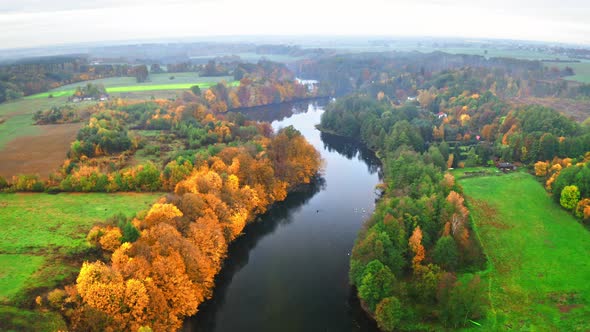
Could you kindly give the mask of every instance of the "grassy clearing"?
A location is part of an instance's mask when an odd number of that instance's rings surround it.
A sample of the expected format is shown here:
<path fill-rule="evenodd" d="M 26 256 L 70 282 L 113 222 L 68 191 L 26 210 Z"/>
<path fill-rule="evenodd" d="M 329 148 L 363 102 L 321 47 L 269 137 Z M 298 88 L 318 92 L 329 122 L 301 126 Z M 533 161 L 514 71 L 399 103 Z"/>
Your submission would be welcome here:
<path fill-rule="evenodd" d="M 0 213 L 2 217 L 0 221 L 0 253 L 37 253 L 48 248 L 57 248 L 74 249 L 84 247 L 86 234 L 95 223 L 102 221 L 119 212 L 131 216 L 140 210 L 149 207 L 161 194 L 157 193 L 143 194 L 112 194 L 98 193 L 92 194 L 62 193 L 57 195 L 41 194 L 28 194 L 0 194 Z"/>
<path fill-rule="evenodd" d="M 158 193 L 140 194 L 68 194 L 62 193 L 57 195 L 41 194 L 0 194 L 0 267 L 0 302 L 20 302 L 26 300 L 28 291 L 36 289 L 50 289 L 64 280 L 72 278 L 80 268 L 68 259 L 74 254 L 84 252 L 88 247 L 85 237 L 92 226 L 119 212 L 131 216 L 140 211 L 148 208 L 162 194 Z"/>
<path fill-rule="evenodd" d="M 490 260 L 491 269 L 487 275 L 492 308 L 489 318 L 482 322 L 486 330 L 513 330 L 584 331 L 590 329 L 590 278 L 590 232 L 570 215 L 553 202 L 543 188 L 531 175 L 521 172 L 498 176 L 465 178 L 459 182 L 463 187 L 484 248 Z"/>

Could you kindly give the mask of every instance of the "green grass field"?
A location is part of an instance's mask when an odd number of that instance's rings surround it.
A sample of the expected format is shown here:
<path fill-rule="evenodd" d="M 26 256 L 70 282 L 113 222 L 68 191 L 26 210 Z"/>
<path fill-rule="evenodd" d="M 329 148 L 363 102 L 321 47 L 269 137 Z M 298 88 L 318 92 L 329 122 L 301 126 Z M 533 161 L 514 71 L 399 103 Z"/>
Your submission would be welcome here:
<path fill-rule="evenodd" d="M 590 232 L 569 214 L 554 203 L 541 185 L 531 175 L 521 172 L 506 175 L 465 178 L 459 181 L 463 188 L 483 247 L 490 260 L 490 267 L 485 275 L 489 285 L 489 294 L 491 305 L 490 316 L 482 321 L 484 328 L 476 330 L 557 331 L 589 331 L 590 324 Z"/>
<path fill-rule="evenodd" d="M 163 74 L 150 74 L 148 82 L 137 83 L 135 77 L 116 77 L 75 83 L 63 86 L 50 91 L 25 97 L 25 99 L 38 99 L 47 98 L 51 95 L 57 97 L 71 96 L 77 87 L 89 83 L 100 84 L 104 85 L 109 94 L 115 94 L 132 92 L 153 91 L 180 90 L 185 90 L 197 84 L 200 88 L 208 88 L 222 81 L 226 82 L 231 86 L 237 86 L 240 82 L 234 81 L 232 76 L 212 77 L 200 77 L 195 73 L 165 73 Z M 174 77 L 174 79 L 169 78 Z"/>
<path fill-rule="evenodd" d="M 146 209 L 162 195 L 160 193 L 138 194 L 70 194 L 62 193 L 57 195 L 41 194 L 0 194 L 0 276 L 0 302 L 11 301 L 26 289 L 44 287 L 54 287 L 56 283 L 76 272 L 79 267 L 62 265 L 61 259 L 85 250 L 88 246 L 85 237 L 92 226 L 119 212 L 132 216 L 139 211 Z"/>
<path fill-rule="evenodd" d="M 565 67 L 569 67 L 573 69 L 575 75 L 571 76 L 565 77 L 565 79 L 573 81 L 582 82 L 580 83 L 590 84 L 590 61 L 585 61 L 577 63 L 555 63 L 545 62 L 544 65 L 550 68 L 553 67 L 557 67 L 563 70 Z"/>

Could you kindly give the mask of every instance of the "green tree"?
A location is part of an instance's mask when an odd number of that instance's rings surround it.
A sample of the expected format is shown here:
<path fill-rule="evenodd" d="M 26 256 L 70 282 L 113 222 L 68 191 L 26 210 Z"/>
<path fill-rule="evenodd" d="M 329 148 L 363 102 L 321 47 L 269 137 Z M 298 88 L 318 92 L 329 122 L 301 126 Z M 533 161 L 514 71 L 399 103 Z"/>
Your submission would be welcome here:
<path fill-rule="evenodd" d="M 201 90 L 199 86 L 197 85 L 193 85 L 195 86 L 191 86 L 190 89 L 194 95 L 195 94 L 197 96 L 201 96 Z"/>
<path fill-rule="evenodd" d="M 486 303 L 485 289 L 481 282 L 481 278 L 477 275 L 467 274 L 452 286 L 448 295 L 441 304 L 441 320 L 447 325 L 455 328 L 466 325 L 468 319 L 478 318 L 484 313 L 487 302 Z"/>
<path fill-rule="evenodd" d="M 375 313 L 375 317 L 379 327 L 381 330 L 389 332 L 394 330 L 398 325 L 401 319 L 402 313 L 401 308 L 401 304 L 397 298 L 392 296 L 384 299 L 378 304 Z"/>
<path fill-rule="evenodd" d="M 1 175 L 0 177 L 0 189 L 3 189 L 8 187 L 9 185 L 5 178 L 4 179 Z"/>
<path fill-rule="evenodd" d="M 388 267 L 384 265 L 378 260 L 374 260 L 368 264 L 365 270 L 359 290 L 359 295 L 368 305 L 371 310 L 374 311 L 378 303 L 383 299 L 391 295 L 393 291 L 396 279 L 394 275 Z"/>
<path fill-rule="evenodd" d="M 458 262 L 458 251 L 457 246 L 454 239 L 450 236 L 442 236 L 437 242 L 433 254 L 434 262 L 439 265 L 445 269 L 450 270 L 455 270 L 457 266 Z"/>
<path fill-rule="evenodd" d="M 561 206 L 568 210 L 571 210 L 575 208 L 580 198 L 580 193 L 578 187 L 574 185 L 565 186 L 561 193 L 560 200 L 560 202 Z"/>

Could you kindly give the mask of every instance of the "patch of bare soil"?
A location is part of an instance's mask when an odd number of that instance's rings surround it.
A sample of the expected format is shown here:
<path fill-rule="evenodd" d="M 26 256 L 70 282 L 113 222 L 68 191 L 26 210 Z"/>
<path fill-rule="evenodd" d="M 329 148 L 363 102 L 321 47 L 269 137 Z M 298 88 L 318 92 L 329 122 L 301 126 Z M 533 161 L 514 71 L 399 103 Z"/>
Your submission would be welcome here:
<path fill-rule="evenodd" d="M 470 199 L 471 205 L 478 209 L 482 213 L 483 217 L 480 221 L 481 224 L 490 226 L 499 229 L 509 229 L 512 227 L 506 224 L 505 224 L 498 220 L 497 216 L 497 212 L 494 207 L 493 207 L 485 201 L 481 200 Z"/>
<path fill-rule="evenodd" d="M 526 97 L 524 98 L 517 98 L 510 100 L 518 105 L 536 104 L 552 108 L 567 116 L 571 116 L 577 121 L 581 122 L 590 117 L 590 100 L 581 100 L 565 98 L 546 97 L 542 98 L 536 97 Z"/>
<path fill-rule="evenodd" d="M 20 137 L 6 144 L 5 148 L 0 151 L 0 175 L 9 180 L 14 176 L 20 174 L 38 174 L 41 178 L 45 179 L 59 167 L 66 158 L 66 154 L 75 138 L 78 131 L 83 125 L 83 122 L 77 123 L 54 125 L 48 125 L 40 126 L 41 134 L 33 136 L 26 136 Z"/>

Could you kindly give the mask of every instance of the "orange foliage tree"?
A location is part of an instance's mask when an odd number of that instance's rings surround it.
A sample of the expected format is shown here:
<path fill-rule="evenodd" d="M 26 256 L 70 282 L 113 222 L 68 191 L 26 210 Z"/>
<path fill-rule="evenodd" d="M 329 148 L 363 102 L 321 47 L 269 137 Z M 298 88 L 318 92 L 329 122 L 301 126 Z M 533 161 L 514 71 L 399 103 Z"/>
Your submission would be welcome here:
<path fill-rule="evenodd" d="M 423 235 L 421 230 L 418 225 L 414 230 L 409 240 L 409 246 L 414 254 L 412 261 L 412 265 L 414 268 L 414 270 L 418 270 L 421 264 L 425 257 L 425 250 L 422 244 L 422 239 Z"/>

